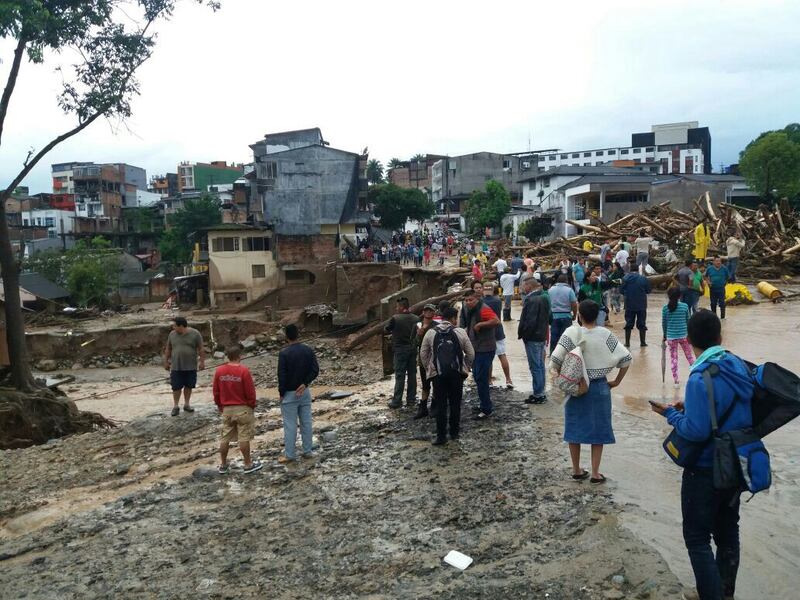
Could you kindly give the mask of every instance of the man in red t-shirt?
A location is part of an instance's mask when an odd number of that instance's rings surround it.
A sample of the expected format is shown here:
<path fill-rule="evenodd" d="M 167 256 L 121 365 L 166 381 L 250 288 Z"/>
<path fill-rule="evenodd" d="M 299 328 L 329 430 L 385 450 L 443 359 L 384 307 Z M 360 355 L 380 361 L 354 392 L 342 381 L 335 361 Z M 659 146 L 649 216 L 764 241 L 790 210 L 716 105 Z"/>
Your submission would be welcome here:
<path fill-rule="evenodd" d="M 230 441 L 237 438 L 244 460 L 244 473 L 248 474 L 261 469 L 263 465 L 260 461 L 251 461 L 250 442 L 254 436 L 255 425 L 254 410 L 256 403 L 255 387 L 250 371 L 240 363 L 241 351 L 238 346 L 232 346 L 225 351 L 229 362 L 216 368 L 213 381 L 213 398 L 222 416 L 222 436 L 220 446 L 220 463 L 218 470 L 220 474 L 228 473 L 227 455 Z"/>

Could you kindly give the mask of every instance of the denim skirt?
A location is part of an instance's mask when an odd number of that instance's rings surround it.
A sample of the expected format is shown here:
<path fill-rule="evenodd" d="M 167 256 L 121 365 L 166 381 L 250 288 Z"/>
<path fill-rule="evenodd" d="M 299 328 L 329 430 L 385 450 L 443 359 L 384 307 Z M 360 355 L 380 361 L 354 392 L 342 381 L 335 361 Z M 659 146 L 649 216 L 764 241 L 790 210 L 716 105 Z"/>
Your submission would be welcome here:
<path fill-rule="evenodd" d="M 615 440 L 611 422 L 611 397 L 609 385 L 606 378 L 590 380 L 589 391 L 583 395 L 568 397 L 565 407 L 564 441 L 568 443 L 589 444 L 614 444 Z"/>

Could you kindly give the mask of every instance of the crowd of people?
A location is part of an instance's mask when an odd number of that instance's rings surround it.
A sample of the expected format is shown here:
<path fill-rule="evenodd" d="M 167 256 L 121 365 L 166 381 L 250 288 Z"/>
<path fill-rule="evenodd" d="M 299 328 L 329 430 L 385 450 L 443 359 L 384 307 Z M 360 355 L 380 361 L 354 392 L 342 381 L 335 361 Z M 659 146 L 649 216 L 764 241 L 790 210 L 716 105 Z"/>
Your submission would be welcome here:
<path fill-rule="evenodd" d="M 346 243 L 342 244 L 342 259 L 348 262 L 365 262 L 390 263 L 429 267 L 432 263 L 444 264 L 448 256 L 452 255 L 457 246 L 458 242 L 454 234 L 445 227 L 437 227 L 433 229 L 424 228 L 413 231 L 394 232 L 389 240 L 383 242 L 377 239 L 361 238 L 357 236 L 355 249 Z"/>

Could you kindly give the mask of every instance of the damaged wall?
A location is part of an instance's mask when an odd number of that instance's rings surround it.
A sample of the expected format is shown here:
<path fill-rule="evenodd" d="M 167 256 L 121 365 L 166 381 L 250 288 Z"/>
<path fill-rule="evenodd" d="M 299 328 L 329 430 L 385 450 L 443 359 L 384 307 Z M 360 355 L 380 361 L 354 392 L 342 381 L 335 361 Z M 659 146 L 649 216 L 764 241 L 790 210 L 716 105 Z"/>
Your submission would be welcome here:
<path fill-rule="evenodd" d="M 336 270 L 337 292 L 336 298 L 338 313 L 334 319 L 334 324 L 342 326 L 368 322 L 380 316 L 380 303 L 381 299 L 401 288 L 403 276 L 401 266 L 394 264 L 368 263 L 343 263 L 338 265 Z"/>

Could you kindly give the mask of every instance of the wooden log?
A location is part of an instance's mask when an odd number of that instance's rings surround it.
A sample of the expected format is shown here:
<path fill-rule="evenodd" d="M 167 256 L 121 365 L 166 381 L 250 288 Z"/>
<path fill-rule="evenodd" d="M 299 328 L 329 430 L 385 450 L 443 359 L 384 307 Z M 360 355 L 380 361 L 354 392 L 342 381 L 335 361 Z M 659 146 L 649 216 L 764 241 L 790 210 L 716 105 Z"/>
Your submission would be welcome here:
<path fill-rule="evenodd" d="M 783 251 L 782 254 L 785 256 L 792 254 L 798 251 L 800 251 L 800 238 L 794 238 L 797 243 L 796 245 Z"/>
<path fill-rule="evenodd" d="M 705 202 L 707 209 L 707 211 L 711 218 L 716 220 L 717 218 L 712 206 L 710 196 L 710 194 L 707 190 L 704 195 L 705 195 Z"/>
<path fill-rule="evenodd" d="M 379 323 L 357 333 L 351 335 L 345 343 L 344 348 L 349 351 L 361 344 L 370 338 L 381 333 L 388 324 L 390 319 L 388 319 Z M 428 298 L 410 307 L 409 311 L 416 314 L 421 313 L 423 307 L 427 304 L 437 304 L 445 300 L 450 300 L 464 295 L 468 288 L 459 290 L 435 297 Z"/>
<path fill-rule="evenodd" d="M 645 222 L 649 224 L 663 233 L 668 237 L 672 237 L 672 233 L 645 215 L 641 215 L 640 218 Z"/>

